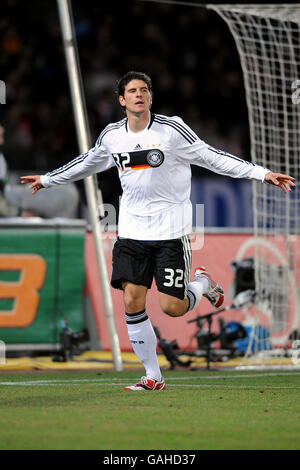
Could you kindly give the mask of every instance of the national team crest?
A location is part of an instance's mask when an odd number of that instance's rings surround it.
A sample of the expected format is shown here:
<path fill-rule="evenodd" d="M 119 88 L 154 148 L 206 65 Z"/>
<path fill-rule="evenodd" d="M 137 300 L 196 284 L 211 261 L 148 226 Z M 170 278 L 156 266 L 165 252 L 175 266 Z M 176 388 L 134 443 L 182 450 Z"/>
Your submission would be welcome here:
<path fill-rule="evenodd" d="M 141 170 L 154 168 L 158 167 L 163 163 L 164 159 L 164 155 L 162 151 L 158 149 L 152 149 L 150 150 L 143 150 L 137 151 L 135 150 L 131 152 L 113 153 L 112 155 L 114 159 L 116 164 L 120 171 L 137 170 Z"/>
<path fill-rule="evenodd" d="M 154 149 L 148 152 L 146 157 L 148 164 L 152 167 L 156 167 L 160 166 L 163 162 L 164 160 L 164 156 L 163 152 L 157 149 Z"/>

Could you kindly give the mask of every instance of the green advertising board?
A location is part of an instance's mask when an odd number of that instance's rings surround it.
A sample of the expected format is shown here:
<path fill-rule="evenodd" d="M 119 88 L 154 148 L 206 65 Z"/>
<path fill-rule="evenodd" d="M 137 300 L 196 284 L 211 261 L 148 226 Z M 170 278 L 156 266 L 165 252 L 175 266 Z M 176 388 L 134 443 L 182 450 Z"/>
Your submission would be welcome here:
<path fill-rule="evenodd" d="M 69 327 L 74 331 L 80 331 L 84 326 L 83 303 L 83 290 L 85 281 L 84 258 L 84 247 L 86 227 L 85 221 L 47 220 L 7 220 L 0 221 L 0 340 L 4 341 L 7 345 L 12 344 L 35 345 L 39 344 L 48 345 L 59 343 L 62 318 L 67 319 Z"/>

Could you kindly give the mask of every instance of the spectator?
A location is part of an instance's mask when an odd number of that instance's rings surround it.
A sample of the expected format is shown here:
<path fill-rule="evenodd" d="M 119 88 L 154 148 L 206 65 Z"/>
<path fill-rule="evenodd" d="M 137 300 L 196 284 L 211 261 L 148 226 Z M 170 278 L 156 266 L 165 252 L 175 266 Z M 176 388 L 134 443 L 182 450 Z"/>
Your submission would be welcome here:
<path fill-rule="evenodd" d="M 59 191 L 53 190 L 46 195 L 38 198 L 34 202 L 29 191 L 19 185 L 15 185 L 9 184 L 8 170 L 8 166 L 3 154 L 4 153 L 0 153 L 0 217 L 29 216 L 38 216 L 47 218 L 58 217 L 67 217 L 65 218 L 75 217 L 79 201 L 79 195 L 75 183 L 68 188 L 59 188 Z M 0 146 L 4 145 L 4 128 L 0 123 Z"/>
<path fill-rule="evenodd" d="M 8 169 L 6 160 L 2 152 L 0 152 L 0 217 L 13 217 L 19 215 L 19 210 L 15 206 L 10 204 L 7 200 L 5 196 L 5 187 L 8 182 Z M 0 148 L 4 143 L 4 128 L 0 123 Z"/>

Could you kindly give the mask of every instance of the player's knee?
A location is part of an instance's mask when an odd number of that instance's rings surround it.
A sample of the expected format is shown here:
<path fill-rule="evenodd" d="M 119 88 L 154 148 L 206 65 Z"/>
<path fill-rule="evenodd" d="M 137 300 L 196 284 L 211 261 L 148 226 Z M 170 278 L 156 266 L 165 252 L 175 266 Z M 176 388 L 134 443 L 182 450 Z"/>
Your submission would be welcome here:
<path fill-rule="evenodd" d="M 161 306 L 164 313 L 172 317 L 177 317 L 181 316 L 185 314 L 185 310 L 182 304 L 177 302 L 169 302 L 166 304 Z"/>
<path fill-rule="evenodd" d="M 139 289 L 136 289 L 132 286 L 129 287 L 126 287 L 125 291 L 124 289 L 124 298 L 125 310 L 130 313 L 133 312 L 138 312 L 144 309 L 145 307 L 145 298 L 143 294 L 144 293 L 141 293 Z"/>
<path fill-rule="evenodd" d="M 137 296 L 133 295 L 128 294 L 124 296 L 124 301 L 126 312 L 138 312 L 144 309 L 145 307 L 144 300 L 139 297 L 135 297 Z"/>

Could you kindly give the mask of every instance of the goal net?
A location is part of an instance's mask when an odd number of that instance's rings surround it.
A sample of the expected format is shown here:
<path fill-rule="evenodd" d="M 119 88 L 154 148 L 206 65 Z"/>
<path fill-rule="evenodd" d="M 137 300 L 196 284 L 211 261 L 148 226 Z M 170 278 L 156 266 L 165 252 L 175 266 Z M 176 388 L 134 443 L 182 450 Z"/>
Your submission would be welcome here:
<path fill-rule="evenodd" d="M 299 185 L 300 175 L 300 4 L 292 4 L 222 5 L 206 5 L 217 12 L 226 22 L 235 39 L 240 58 L 244 79 L 249 118 L 252 161 L 276 172 L 286 173 L 295 177 Z M 253 182 L 254 241 L 253 246 L 255 285 L 258 295 L 257 304 L 247 311 L 253 325 L 247 351 L 241 365 L 300 364 L 300 348 L 298 357 L 296 350 L 300 343 L 300 198 L 299 186 L 288 195 L 275 186 Z"/>

